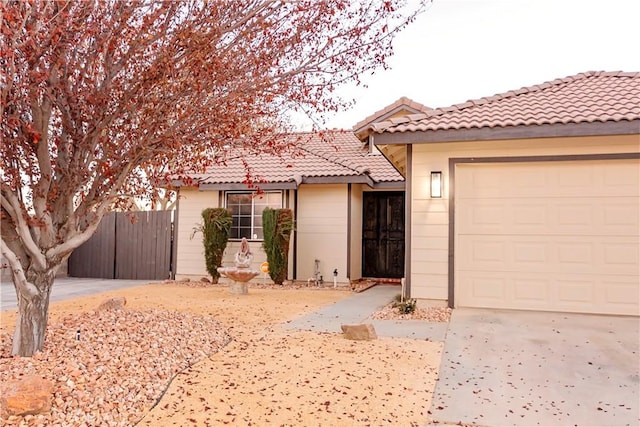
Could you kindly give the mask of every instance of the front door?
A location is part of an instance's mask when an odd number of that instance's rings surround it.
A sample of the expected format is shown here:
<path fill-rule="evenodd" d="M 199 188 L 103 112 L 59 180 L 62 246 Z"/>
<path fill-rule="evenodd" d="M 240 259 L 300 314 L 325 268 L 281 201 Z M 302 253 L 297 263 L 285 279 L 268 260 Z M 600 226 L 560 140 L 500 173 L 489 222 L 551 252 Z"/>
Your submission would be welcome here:
<path fill-rule="evenodd" d="M 364 192 L 363 197 L 363 276 L 375 278 L 404 278 L 404 192 Z"/>

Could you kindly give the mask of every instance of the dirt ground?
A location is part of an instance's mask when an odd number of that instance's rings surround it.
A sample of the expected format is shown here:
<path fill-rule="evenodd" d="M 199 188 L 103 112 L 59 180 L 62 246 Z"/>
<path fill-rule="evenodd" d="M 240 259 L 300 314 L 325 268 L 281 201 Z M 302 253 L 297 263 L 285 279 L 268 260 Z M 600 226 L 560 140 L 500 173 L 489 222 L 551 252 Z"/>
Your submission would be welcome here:
<path fill-rule="evenodd" d="M 285 330 L 280 324 L 352 295 L 351 291 L 327 289 L 274 289 L 250 287 L 248 295 L 232 295 L 225 286 L 197 287 L 174 283 L 148 285 L 51 304 L 50 323 L 67 315 L 92 310 L 108 296 L 124 296 L 127 300 L 127 309 L 159 309 L 211 316 L 226 328 L 233 340 L 220 350 L 177 375 L 155 407 L 147 411 L 139 424 L 144 426 L 291 425 L 319 426 L 422 425 L 429 419 L 428 410 L 438 371 L 443 344 L 439 342 L 384 337 L 373 341 L 349 341 L 340 334 L 306 332 Z M 0 329 L 10 333 L 15 321 L 15 312 L 3 312 Z"/>

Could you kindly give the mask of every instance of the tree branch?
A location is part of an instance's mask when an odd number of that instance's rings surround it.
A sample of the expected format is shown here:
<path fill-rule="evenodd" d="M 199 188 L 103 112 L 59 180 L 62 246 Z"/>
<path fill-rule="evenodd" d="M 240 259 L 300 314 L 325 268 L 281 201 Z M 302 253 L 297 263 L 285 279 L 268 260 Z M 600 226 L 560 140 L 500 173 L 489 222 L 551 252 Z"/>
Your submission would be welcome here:
<path fill-rule="evenodd" d="M 45 257 L 34 240 L 32 238 L 29 227 L 23 217 L 24 212 L 20 209 L 20 204 L 15 194 L 2 183 L 1 188 L 0 201 L 2 206 L 10 216 L 12 221 L 15 226 L 16 232 L 23 243 L 24 247 L 30 258 L 38 268 L 44 270 L 46 267 L 46 261 Z"/>
<path fill-rule="evenodd" d="M 18 280 L 13 282 L 16 288 L 20 287 L 22 293 L 26 293 L 31 296 L 34 296 L 38 294 L 37 288 L 27 280 L 25 273 L 18 258 L 12 250 L 8 247 L 3 237 L 0 242 L 0 248 L 3 256 L 9 263 L 12 273 Z"/>

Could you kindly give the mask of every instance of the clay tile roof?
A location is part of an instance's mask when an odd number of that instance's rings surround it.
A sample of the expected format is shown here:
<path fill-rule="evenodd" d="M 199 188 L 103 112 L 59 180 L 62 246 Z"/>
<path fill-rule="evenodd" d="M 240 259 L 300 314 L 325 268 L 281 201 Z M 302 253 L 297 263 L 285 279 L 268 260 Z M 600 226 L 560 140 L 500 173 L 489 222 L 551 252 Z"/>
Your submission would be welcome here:
<path fill-rule="evenodd" d="M 431 108 L 403 96 L 391 104 L 377 111 L 354 125 L 352 129 L 358 135 L 363 129 L 368 128 L 370 124 L 384 120 L 395 113 L 399 112 L 403 110 L 411 111 L 416 113 L 433 111 Z"/>
<path fill-rule="evenodd" d="M 602 72 L 583 73 L 520 89 L 443 108 L 432 110 L 420 116 L 407 116 L 408 120 L 387 120 L 370 125 L 370 129 L 378 133 L 391 132 L 431 131 L 482 128 L 503 128 L 513 126 L 531 126 L 553 124 L 632 121 L 640 119 L 640 72 Z"/>
<path fill-rule="evenodd" d="M 355 177 L 363 176 L 375 183 L 386 182 L 401 182 L 405 180 L 390 163 L 381 155 L 369 154 L 368 149 L 351 131 L 324 131 L 324 137 L 316 133 L 302 133 L 291 136 L 299 139 L 298 145 L 301 155 L 289 156 L 262 155 L 250 154 L 228 158 L 225 165 L 219 165 L 209 168 L 206 173 L 190 176 L 200 184 L 238 184 L 245 182 L 246 172 L 242 159 L 248 163 L 252 172 L 260 181 L 273 184 L 295 182 L 299 184 L 305 178 Z"/>

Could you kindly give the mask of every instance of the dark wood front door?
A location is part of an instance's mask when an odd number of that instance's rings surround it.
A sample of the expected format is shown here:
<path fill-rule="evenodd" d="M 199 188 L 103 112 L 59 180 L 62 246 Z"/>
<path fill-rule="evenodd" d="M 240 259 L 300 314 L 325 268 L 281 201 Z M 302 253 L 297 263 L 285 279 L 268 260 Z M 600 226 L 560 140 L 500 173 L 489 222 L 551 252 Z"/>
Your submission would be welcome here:
<path fill-rule="evenodd" d="M 404 240 L 405 236 L 404 217 L 404 192 L 364 192 L 363 197 L 363 277 L 386 278 L 402 278 L 404 274 Z"/>

